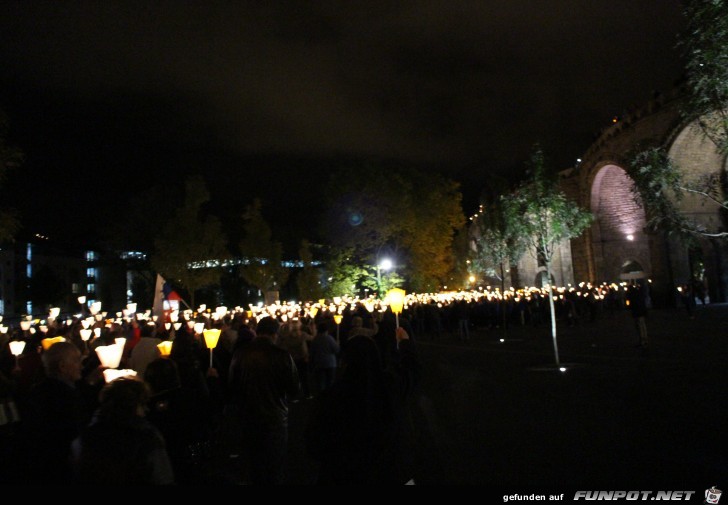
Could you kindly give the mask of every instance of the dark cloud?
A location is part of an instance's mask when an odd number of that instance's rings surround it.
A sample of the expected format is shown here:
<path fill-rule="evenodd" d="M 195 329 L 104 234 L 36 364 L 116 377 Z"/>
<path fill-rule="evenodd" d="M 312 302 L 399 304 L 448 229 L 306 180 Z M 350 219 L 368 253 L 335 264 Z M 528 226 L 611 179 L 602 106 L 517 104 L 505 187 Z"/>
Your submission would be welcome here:
<path fill-rule="evenodd" d="M 406 2 L 176 2 L 4 2 L 0 8 L 0 105 L 9 111 L 21 141 L 36 150 L 52 144 L 65 147 L 53 155 L 29 152 L 30 171 L 48 171 L 37 164 L 53 158 L 57 166 L 75 165 L 76 177 L 89 177 L 109 165 L 132 173 L 171 170 L 170 164 L 185 165 L 210 157 L 278 156 L 331 159 L 376 157 L 437 166 L 470 182 L 510 170 L 527 157 L 531 144 L 540 140 L 553 154 L 556 165 L 566 167 L 588 147 L 594 133 L 625 109 L 645 101 L 655 89 L 667 89 L 680 76 L 682 65 L 673 45 L 682 23 L 679 0 L 537 1 L 422 0 Z M 239 170 L 251 170 L 241 161 Z M 93 154 L 90 159 L 74 150 Z"/>

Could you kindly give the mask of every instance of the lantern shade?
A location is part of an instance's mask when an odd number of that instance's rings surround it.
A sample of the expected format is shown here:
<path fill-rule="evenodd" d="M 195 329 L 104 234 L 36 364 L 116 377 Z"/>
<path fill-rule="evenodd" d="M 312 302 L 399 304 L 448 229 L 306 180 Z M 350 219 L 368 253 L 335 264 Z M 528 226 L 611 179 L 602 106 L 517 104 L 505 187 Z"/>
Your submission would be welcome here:
<path fill-rule="evenodd" d="M 339 325 L 341 322 L 343 318 L 344 317 L 340 314 L 335 314 L 333 317 L 336 324 Z"/>
<path fill-rule="evenodd" d="M 60 308 L 56 307 L 52 308 L 51 308 L 49 312 L 49 319 L 54 319 L 58 317 L 60 313 Z"/>
<path fill-rule="evenodd" d="M 13 341 L 9 342 L 10 352 L 15 356 L 19 356 L 23 351 L 26 345 L 26 341 Z"/>
<path fill-rule="evenodd" d="M 112 382 L 114 380 L 125 377 L 136 377 L 138 373 L 134 370 L 128 369 L 117 370 L 113 369 L 107 369 L 103 371 L 103 375 L 106 383 Z"/>
<path fill-rule="evenodd" d="M 181 328 L 182 324 L 183 323 L 176 322 L 178 323 L 174 323 L 173 326 L 174 330 L 177 331 Z"/>
<path fill-rule="evenodd" d="M 86 303 L 86 296 L 79 296 L 77 299 L 79 304 L 83 304 Z"/>
<path fill-rule="evenodd" d="M 313 319 L 315 319 L 319 309 L 317 309 L 319 308 L 314 306 L 309 309 L 310 317 Z"/>
<path fill-rule="evenodd" d="M 81 339 L 84 341 L 88 341 L 90 338 L 93 332 L 91 329 L 81 329 L 80 332 Z"/>
<path fill-rule="evenodd" d="M 50 338 L 46 338 L 41 340 L 41 345 L 42 343 L 43 350 L 47 350 L 54 344 L 60 342 L 64 342 L 67 340 L 63 337 L 58 336 L 60 337 Z"/>
<path fill-rule="evenodd" d="M 108 368 L 116 368 L 118 367 L 122 357 L 124 346 L 117 344 L 106 346 L 98 346 L 95 350 L 103 367 Z"/>
<path fill-rule="evenodd" d="M 216 347 L 221 333 L 221 329 L 207 329 L 203 331 L 203 335 L 207 348 L 212 349 Z"/>
<path fill-rule="evenodd" d="M 204 329 L 205 325 L 205 323 L 204 322 L 200 322 L 198 323 L 194 323 L 194 332 L 198 334 L 202 333 Z"/>
<path fill-rule="evenodd" d="M 159 350 L 161 356 L 165 357 L 166 356 L 170 356 L 173 343 L 172 341 L 164 341 L 157 345 L 157 347 Z"/>
<path fill-rule="evenodd" d="M 30 321 L 22 320 L 24 321 L 20 321 L 20 327 L 22 331 L 28 331 L 30 327 L 31 324 Z"/>
<path fill-rule="evenodd" d="M 386 295 L 386 299 L 388 304 L 396 315 L 402 312 L 404 305 L 404 301 L 406 292 L 403 289 L 395 288 L 388 291 Z"/>

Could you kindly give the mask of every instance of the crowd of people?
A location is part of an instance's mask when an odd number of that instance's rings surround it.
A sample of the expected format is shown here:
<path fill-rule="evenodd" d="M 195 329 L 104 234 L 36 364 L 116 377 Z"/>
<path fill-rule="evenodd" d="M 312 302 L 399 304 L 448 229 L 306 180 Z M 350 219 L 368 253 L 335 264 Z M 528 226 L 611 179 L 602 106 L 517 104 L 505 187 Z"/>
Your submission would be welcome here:
<path fill-rule="evenodd" d="M 0 355 L 1 396 L 0 441 L 0 480 L 13 482 L 32 471 L 50 482 L 164 484 L 222 483 L 283 484 L 288 440 L 288 408 L 291 403 L 306 401 L 316 402 L 306 430 L 308 453 L 318 463 L 320 483 L 403 483 L 412 477 L 404 466 L 398 428 L 408 401 L 415 394 L 419 369 L 412 339 L 404 329 L 396 327 L 392 312 L 372 315 L 364 307 L 345 313 L 352 330 L 342 334 L 330 314 L 322 312 L 316 317 L 290 318 L 284 323 L 271 316 L 247 318 L 244 312 L 233 313 L 214 321 L 206 318 L 206 324 L 222 330 L 211 360 L 202 336 L 185 323 L 175 329 L 161 320 L 141 322 L 132 317 L 119 324 L 102 320 L 93 324 L 99 336 L 88 342 L 81 337 L 81 319 L 48 321 L 44 333 L 19 329 L 4 341 Z M 125 338 L 121 368 L 132 369 L 136 375 L 105 382 L 96 348 L 115 343 L 118 338 Z M 24 353 L 13 357 L 8 342 L 25 340 Z M 163 357 L 157 345 L 166 340 L 172 340 L 171 354 Z"/>
<path fill-rule="evenodd" d="M 386 304 L 365 300 L 339 300 L 329 303 L 252 307 L 248 310 L 184 312 L 153 318 L 126 314 L 126 318 L 107 319 L 97 313 L 50 319 L 35 327 L 19 327 L 5 333 L 0 345 L 0 480 L 14 482 L 31 470 L 52 482 L 178 484 L 223 482 L 228 483 L 283 484 L 288 441 L 289 405 L 299 402 L 314 402 L 305 431 L 307 454 L 317 462 L 319 483 L 404 483 L 413 477 L 417 442 L 404 427 L 417 400 L 420 371 L 414 339 L 438 339 L 447 334 L 468 340 L 471 327 L 494 328 L 504 325 L 547 325 L 549 318 L 548 294 L 543 288 L 501 291 L 495 290 L 410 296 L 398 320 Z M 648 283 L 643 281 L 627 285 L 583 285 L 554 288 L 557 318 L 569 324 L 611 316 L 619 309 L 630 308 L 635 319 L 640 346 L 647 347 L 645 316 L 650 305 Z M 124 338 L 121 367 L 133 370 L 135 375 L 105 383 L 102 363 L 95 349 L 115 343 Z M 206 348 L 202 327 L 220 329 L 219 344 L 212 350 Z M 11 351 L 11 341 L 26 343 L 20 354 Z M 159 349 L 163 342 L 173 343 L 168 356 Z"/>

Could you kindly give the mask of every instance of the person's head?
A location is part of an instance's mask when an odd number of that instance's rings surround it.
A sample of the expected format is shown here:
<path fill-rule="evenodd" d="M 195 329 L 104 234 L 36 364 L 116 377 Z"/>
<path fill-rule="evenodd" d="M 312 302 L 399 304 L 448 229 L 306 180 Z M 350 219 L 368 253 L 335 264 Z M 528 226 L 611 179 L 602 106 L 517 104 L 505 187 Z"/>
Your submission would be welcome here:
<path fill-rule="evenodd" d="M 325 323 L 319 323 L 317 326 L 317 333 L 321 334 L 325 334 L 328 333 L 328 324 L 324 322 Z"/>
<path fill-rule="evenodd" d="M 140 330 L 140 334 L 141 338 L 152 338 L 156 336 L 156 325 L 145 324 L 141 326 Z"/>
<path fill-rule="evenodd" d="M 149 363 L 144 373 L 144 379 L 150 387 L 153 394 L 157 394 L 161 392 L 179 388 L 181 383 L 177 364 L 173 360 L 166 358 L 158 358 Z"/>
<path fill-rule="evenodd" d="M 355 328 L 358 328 L 363 326 L 363 319 L 359 316 L 354 316 L 351 321 L 351 326 Z"/>
<path fill-rule="evenodd" d="M 266 317 L 261 319 L 258 323 L 256 330 L 256 335 L 262 337 L 266 337 L 274 339 L 277 335 L 279 330 L 279 324 L 277 320 L 271 317 Z"/>
<path fill-rule="evenodd" d="M 146 405 L 149 399 L 149 388 L 146 383 L 138 379 L 129 377 L 124 377 L 115 380 L 105 385 L 101 391 L 99 397 L 100 406 L 99 411 L 102 416 L 112 419 L 127 419 L 135 417 L 140 417 L 144 415 Z"/>
<path fill-rule="evenodd" d="M 81 379 L 82 365 L 82 358 L 81 353 L 75 345 L 69 342 L 57 342 L 42 354 L 42 361 L 45 372 L 48 377 L 71 382 L 75 382 Z"/>

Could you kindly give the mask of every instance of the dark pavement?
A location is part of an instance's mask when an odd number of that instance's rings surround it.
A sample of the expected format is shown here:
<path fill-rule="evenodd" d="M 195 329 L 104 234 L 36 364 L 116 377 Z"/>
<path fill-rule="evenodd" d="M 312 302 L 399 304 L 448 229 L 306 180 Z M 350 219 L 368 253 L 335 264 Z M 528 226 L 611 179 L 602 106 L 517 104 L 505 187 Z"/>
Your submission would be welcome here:
<path fill-rule="evenodd" d="M 696 319 L 690 320 L 683 310 L 652 310 L 648 318 L 649 350 L 635 348 L 638 338 L 631 315 L 625 311 L 593 321 L 580 321 L 573 328 L 559 323 L 558 338 L 561 360 L 568 370 L 561 372 L 555 369 L 550 327 L 511 326 L 506 336 L 502 329 L 473 331 L 470 341 L 460 342 L 454 334 L 437 341 L 422 339 L 418 342 L 425 373 L 417 420 L 430 431 L 418 444 L 423 452 L 413 473 L 417 484 L 468 484 L 501 488 L 550 489 L 699 489 L 728 485 L 728 403 L 725 398 L 728 384 L 728 305 L 699 306 Z M 305 401 L 292 406 L 288 481 L 297 484 L 309 484 L 315 480 L 315 464 L 304 455 L 304 428 L 312 403 Z"/>

